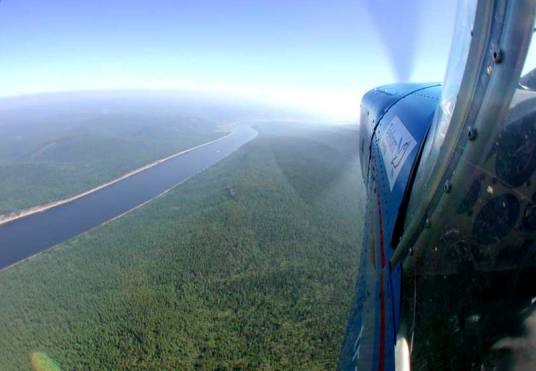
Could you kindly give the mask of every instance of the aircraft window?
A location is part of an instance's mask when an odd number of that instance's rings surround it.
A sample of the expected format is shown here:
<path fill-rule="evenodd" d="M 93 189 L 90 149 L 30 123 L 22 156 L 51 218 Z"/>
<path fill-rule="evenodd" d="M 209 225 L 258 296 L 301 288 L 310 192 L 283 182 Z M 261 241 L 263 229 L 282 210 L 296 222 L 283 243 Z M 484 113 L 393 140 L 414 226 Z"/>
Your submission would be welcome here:
<path fill-rule="evenodd" d="M 453 39 L 453 43 L 443 87 L 441 105 L 437 118 L 439 131 L 444 137 L 449 126 L 456 103 L 456 99 L 459 93 L 464 74 L 471 43 L 471 31 L 473 28 L 477 2 L 470 0 L 459 1 L 457 14 L 460 15 L 457 19 L 457 24 L 455 28 L 457 34 Z"/>
<path fill-rule="evenodd" d="M 457 25 L 440 104 L 424 149 L 413 189 L 425 190 L 413 193 L 408 210 L 407 221 L 414 215 L 420 216 L 417 223 L 407 222 L 407 230 L 415 225 L 424 226 L 431 231 L 424 240 L 422 251 L 413 245 L 409 251 L 415 258 L 415 265 L 406 264 L 406 269 L 416 269 L 414 285 L 406 284 L 415 300 L 408 305 L 412 330 L 412 360 L 415 365 L 445 365 L 444 369 L 527 369 L 536 369 L 534 354 L 534 335 L 536 331 L 536 298 L 533 285 L 536 266 L 533 234 L 536 229 L 534 179 L 536 172 L 536 37 L 530 38 L 535 3 L 518 1 L 509 3 L 520 6 L 503 18 L 507 26 L 517 21 L 520 28 L 504 27 L 500 42 L 493 39 L 498 36 L 496 18 L 489 24 L 483 21 L 495 15 L 498 10 L 485 1 L 479 1 L 478 18 L 474 13 L 476 2 L 462 1 L 459 6 Z M 419 206 L 426 205 L 426 192 L 440 188 L 436 213 L 450 215 L 441 220 Z M 488 63 L 497 43 L 505 47 L 507 52 L 502 65 L 496 68 Z M 438 177 L 435 169 L 445 169 L 445 177 Z M 513 91 L 518 80 L 522 88 Z"/>
<path fill-rule="evenodd" d="M 536 42 L 534 38 L 535 37 L 533 37 L 525 63 L 523 70 L 522 75 L 523 76 L 532 71 L 536 68 Z M 534 29 L 536 34 L 536 19 Z"/>
<path fill-rule="evenodd" d="M 533 32 L 533 35 L 526 60 L 522 71 L 522 76 L 520 82 L 522 87 L 528 90 L 536 90 L 536 38 Z M 535 24 L 535 32 L 536 30 L 536 22 Z"/>

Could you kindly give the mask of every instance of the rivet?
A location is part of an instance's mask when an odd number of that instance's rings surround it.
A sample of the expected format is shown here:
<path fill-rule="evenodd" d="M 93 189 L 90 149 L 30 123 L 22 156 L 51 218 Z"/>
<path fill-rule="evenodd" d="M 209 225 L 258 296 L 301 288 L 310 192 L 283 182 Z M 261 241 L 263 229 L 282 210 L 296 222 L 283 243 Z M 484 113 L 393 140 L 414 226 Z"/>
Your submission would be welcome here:
<path fill-rule="evenodd" d="M 493 68 L 490 64 L 486 69 L 486 71 L 487 75 L 491 75 L 493 71 Z"/>
<path fill-rule="evenodd" d="M 449 180 L 446 180 L 444 184 L 444 192 L 446 193 L 450 193 L 452 189 L 452 185 Z"/>
<path fill-rule="evenodd" d="M 501 63 L 503 59 L 503 52 L 501 49 L 497 49 L 493 51 L 492 55 L 493 57 L 493 61 L 497 64 Z"/>
<path fill-rule="evenodd" d="M 431 222 L 429 218 L 426 218 L 425 222 L 425 226 L 426 228 L 430 228 L 431 226 Z"/>
<path fill-rule="evenodd" d="M 475 128 L 471 127 L 470 126 L 467 132 L 468 139 L 471 141 L 474 141 L 476 139 L 477 135 L 477 130 Z"/>

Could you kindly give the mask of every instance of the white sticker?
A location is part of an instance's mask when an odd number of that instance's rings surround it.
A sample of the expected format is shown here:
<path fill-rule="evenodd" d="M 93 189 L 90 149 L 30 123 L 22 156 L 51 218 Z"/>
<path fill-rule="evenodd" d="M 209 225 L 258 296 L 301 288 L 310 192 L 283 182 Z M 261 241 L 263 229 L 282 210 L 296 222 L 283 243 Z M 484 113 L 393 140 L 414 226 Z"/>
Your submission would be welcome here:
<path fill-rule="evenodd" d="M 380 148 L 382 155 L 384 164 L 387 174 L 391 191 L 406 160 L 411 152 L 417 144 L 414 138 L 406 128 L 400 119 L 396 115 L 386 127 L 380 142 Z"/>

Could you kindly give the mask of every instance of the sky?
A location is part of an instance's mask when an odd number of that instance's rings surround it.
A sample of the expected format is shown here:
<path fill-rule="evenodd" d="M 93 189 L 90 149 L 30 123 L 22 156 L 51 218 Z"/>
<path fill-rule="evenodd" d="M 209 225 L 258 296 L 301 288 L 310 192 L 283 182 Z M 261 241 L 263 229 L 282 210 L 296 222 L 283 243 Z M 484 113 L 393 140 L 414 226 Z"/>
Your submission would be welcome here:
<path fill-rule="evenodd" d="M 401 81 L 443 81 L 457 0 L 428 1 L 424 0 L 142 0 L 0 0 L 0 97 L 47 92 L 113 89 L 193 90 L 247 96 L 272 103 L 308 109 L 335 116 L 349 118 L 358 115 L 360 95 L 375 86 Z"/>

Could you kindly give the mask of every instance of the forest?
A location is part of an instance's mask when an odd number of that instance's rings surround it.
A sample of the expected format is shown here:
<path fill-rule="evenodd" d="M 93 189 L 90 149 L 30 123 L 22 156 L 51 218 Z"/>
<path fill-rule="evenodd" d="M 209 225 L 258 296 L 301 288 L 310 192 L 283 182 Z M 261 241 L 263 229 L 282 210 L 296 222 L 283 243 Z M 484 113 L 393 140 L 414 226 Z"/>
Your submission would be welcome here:
<path fill-rule="evenodd" d="M 66 370 L 75 369 L 266 369 L 317 370 L 335 368 L 353 294 L 361 237 L 362 183 L 357 156 L 357 132 L 351 127 L 269 123 L 256 124 L 259 136 L 223 161 L 143 207 L 81 235 L 0 273 L 0 370 L 30 369 L 33 360 Z"/>
<path fill-rule="evenodd" d="M 140 167 L 180 151 L 225 135 L 228 131 L 207 114 L 185 109 L 183 99 L 155 95 L 129 94 L 124 92 L 103 94 L 58 94 L 0 99 L 0 215 L 59 200 L 84 192 Z"/>

